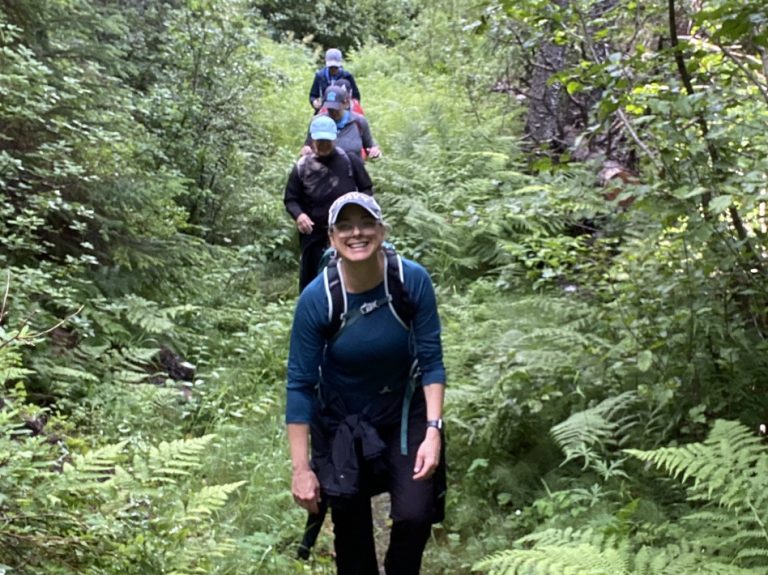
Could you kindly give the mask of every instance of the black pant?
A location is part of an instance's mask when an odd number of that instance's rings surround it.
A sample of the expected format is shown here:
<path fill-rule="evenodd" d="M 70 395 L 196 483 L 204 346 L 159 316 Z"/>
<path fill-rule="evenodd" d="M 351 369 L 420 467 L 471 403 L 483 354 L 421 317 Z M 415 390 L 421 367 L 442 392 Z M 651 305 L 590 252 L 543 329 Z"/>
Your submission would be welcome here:
<path fill-rule="evenodd" d="M 445 470 L 443 458 L 439 472 L 424 481 L 412 480 L 416 452 L 426 433 L 423 416 L 416 418 L 412 418 L 409 424 L 408 455 L 402 455 L 400 449 L 400 425 L 387 430 L 380 430 L 380 435 L 387 445 L 385 482 L 380 485 L 390 493 L 392 527 L 389 546 L 384 564 L 387 575 L 419 575 L 422 555 L 430 535 L 432 523 L 442 519 L 441 494 L 436 494 L 436 480 Z M 370 493 L 383 491 L 371 483 L 366 493 L 347 499 L 331 499 L 331 508 L 334 527 L 337 570 L 338 575 L 378 575 L 378 570 L 374 540 Z M 369 469 L 362 475 L 365 482 Z"/>
<path fill-rule="evenodd" d="M 327 228 L 317 228 L 310 234 L 299 234 L 301 252 L 299 286 L 300 294 L 308 284 L 317 276 L 318 268 L 324 252 L 328 245 L 328 233 Z"/>

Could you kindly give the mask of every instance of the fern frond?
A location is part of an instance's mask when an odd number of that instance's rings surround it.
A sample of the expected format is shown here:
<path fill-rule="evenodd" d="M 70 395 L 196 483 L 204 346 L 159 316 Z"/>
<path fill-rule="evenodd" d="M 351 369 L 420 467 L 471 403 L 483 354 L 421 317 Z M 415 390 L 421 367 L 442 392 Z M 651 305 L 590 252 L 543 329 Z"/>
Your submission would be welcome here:
<path fill-rule="evenodd" d="M 700 544 L 692 544 L 684 541 L 677 545 L 669 545 L 663 548 L 643 547 L 636 553 L 633 561 L 634 567 L 633 575 L 679 575 L 687 573 L 702 575 L 758 575 L 759 571 L 739 567 L 730 563 L 721 562 L 709 555 L 700 552 Z"/>
<path fill-rule="evenodd" d="M 24 379 L 25 377 L 34 373 L 33 371 L 25 368 L 9 366 L 4 368 L 0 368 L 0 384 L 4 384 L 9 381 Z"/>
<path fill-rule="evenodd" d="M 206 486 L 196 493 L 192 494 L 187 505 L 184 520 L 191 522 L 197 522 L 212 515 L 216 511 L 224 506 L 230 494 L 246 483 L 245 481 L 240 481 L 232 483 L 220 485 Z"/>
<path fill-rule="evenodd" d="M 617 396 L 606 399 L 596 406 L 577 413 L 572 414 L 569 418 L 553 427 L 550 432 L 557 445 L 563 450 L 566 456 L 565 462 L 578 458 L 583 456 L 585 468 L 589 465 L 594 446 L 604 446 L 608 444 L 617 444 L 620 437 L 624 435 L 631 425 L 630 421 L 626 419 L 616 419 L 619 412 L 628 407 L 636 400 L 636 395 L 632 392 L 626 392 Z"/>
<path fill-rule="evenodd" d="M 127 440 L 115 444 L 111 444 L 88 452 L 84 454 L 74 454 L 71 463 L 65 463 L 63 469 L 64 474 L 71 481 L 71 489 L 75 491 L 89 489 L 113 478 L 118 462 L 123 454 Z"/>
<path fill-rule="evenodd" d="M 663 468 L 670 474 L 683 480 L 692 479 L 693 485 L 689 491 L 689 500 L 699 502 L 713 502 L 720 506 L 720 510 L 704 509 L 685 517 L 686 522 L 707 527 L 700 530 L 700 543 L 708 543 L 721 555 L 730 555 L 742 565 L 768 567 L 768 530 L 765 525 L 768 520 L 765 492 L 768 488 L 768 453 L 760 438 L 754 436 L 747 427 L 738 422 L 717 420 L 705 442 L 672 448 L 664 448 L 651 451 L 626 450 L 630 455 Z"/>
<path fill-rule="evenodd" d="M 147 332 L 156 334 L 167 333 L 173 329 L 173 323 L 156 303 L 137 296 L 132 295 L 124 298 L 126 306 L 125 315 L 128 321 L 139 327 Z"/>
<path fill-rule="evenodd" d="M 91 373 L 80 369 L 57 365 L 50 369 L 50 373 L 59 377 L 75 381 L 83 380 L 82 381 L 98 382 L 99 378 Z"/>
<path fill-rule="evenodd" d="M 486 571 L 490 575 L 544 575 L 567 574 L 590 575 L 630 575 L 627 569 L 627 560 L 625 552 L 617 549 L 608 549 L 604 551 L 586 544 L 580 544 L 572 547 L 556 546 L 544 546 L 529 550 L 508 550 L 476 563 L 473 569 Z"/>
<path fill-rule="evenodd" d="M 760 438 L 754 436 L 747 427 L 738 422 L 717 420 L 708 438 L 703 442 L 680 447 L 664 448 L 652 451 L 626 450 L 629 454 L 643 461 L 650 462 L 664 469 L 675 478 L 680 477 L 684 482 L 689 478 L 694 479 L 694 487 L 704 489 L 708 498 L 714 498 L 722 505 L 728 507 L 741 507 L 754 505 L 755 495 L 760 493 L 760 501 L 766 500 L 763 493 L 768 485 L 768 478 L 763 474 L 756 474 L 755 471 L 768 469 L 768 453 Z"/>
<path fill-rule="evenodd" d="M 189 475 L 190 471 L 200 467 L 202 454 L 214 438 L 213 433 L 197 438 L 183 439 L 170 442 L 162 442 L 156 447 L 150 447 L 146 465 L 146 472 L 149 478 L 156 481 L 174 483 L 177 477 Z"/>
<path fill-rule="evenodd" d="M 740 561 L 749 560 L 756 559 L 754 558 L 768 559 L 768 548 L 762 547 L 749 547 L 747 548 L 743 548 L 739 550 L 736 556 Z M 755 536 L 761 536 L 761 533 L 753 532 L 752 535 Z M 768 561 L 764 561 L 761 563 L 768 563 Z"/>

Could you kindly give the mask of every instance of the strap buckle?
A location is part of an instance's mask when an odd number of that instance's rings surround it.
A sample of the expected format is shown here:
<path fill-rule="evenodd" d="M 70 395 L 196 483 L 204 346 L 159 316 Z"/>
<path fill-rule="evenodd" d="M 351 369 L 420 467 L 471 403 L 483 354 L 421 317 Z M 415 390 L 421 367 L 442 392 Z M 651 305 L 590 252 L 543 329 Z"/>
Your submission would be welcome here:
<path fill-rule="evenodd" d="M 380 305 L 378 301 L 371 302 L 367 302 L 362 304 L 359 309 L 361 314 L 365 315 L 371 312 L 376 310 Z"/>

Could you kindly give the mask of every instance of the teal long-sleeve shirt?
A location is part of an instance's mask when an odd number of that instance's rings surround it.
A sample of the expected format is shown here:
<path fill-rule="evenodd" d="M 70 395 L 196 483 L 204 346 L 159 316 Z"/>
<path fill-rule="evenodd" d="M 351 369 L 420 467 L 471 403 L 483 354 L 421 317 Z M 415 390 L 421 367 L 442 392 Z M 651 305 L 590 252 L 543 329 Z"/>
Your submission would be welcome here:
<path fill-rule="evenodd" d="M 296 307 L 291 337 L 288 365 L 286 423 L 311 423 L 317 409 L 316 385 L 322 368 L 322 385 L 340 394 L 350 415 L 359 413 L 381 393 L 389 391 L 404 393 L 414 353 L 419 361 L 422 385 L 445 384 L 446 379 L 440 335 L 441 330 L 433 285 L 426 270 L 417 263 L 403 258 L 404 285 L 415 310 L 411 334 L 398 320 L 388 306 L 382 306 L 346 327 L 326 350 L 325 332 L 330 323 L 327 298 L 322 273 L 310 283 L 301 294 Z M 347 295 L 349 310 L 384 297 L 385 289 L 383 283 L 368 292 Z"/>

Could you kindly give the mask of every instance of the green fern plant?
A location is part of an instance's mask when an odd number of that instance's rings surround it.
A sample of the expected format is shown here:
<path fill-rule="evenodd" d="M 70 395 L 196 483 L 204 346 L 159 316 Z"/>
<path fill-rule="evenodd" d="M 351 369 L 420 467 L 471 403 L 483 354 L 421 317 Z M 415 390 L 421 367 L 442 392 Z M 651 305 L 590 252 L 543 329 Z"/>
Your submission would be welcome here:
<path fill-rule="evenodd" d="M 198 522 L 203 519 L 211 517 L 215 511 L 223 507 L 230 495 L 247 482 L 240 481 L 223 485 L 205 486 L 197 492 L 192 494 L 188 500 L 186 508 L 185 521 Z"/>
<path fill-rule="evenodd" d="M 763 440 L 739 422 L 717 419 L 706 441 L 678 447 L 669 447 L 651 451 L 627 450 L 628 454 L 659 467 L 684 482 L 692 480 L 693 484 L 689 489 L 689 500 L 703 507 L 701 511 L 687 517 L 688 522 L 711 526 L 714 531 L 712 539 L 728 541 L 732 546 L 729 554 L 737 564 L 752 565 L 768 568 L 768 469 L 768 450 Z"/>
<path fill-rule="evenodd" d="M 632 416 L 623 415 L 637 399 L 635 392 L 626 392 L 616 396 L 607 398 L 595 406 L 573 414 L 567 419 L 551 428 L 551 434 L 558 445 L 564 452 L 566 457 L 563 463 L 576 459 L 583 458 L 583 468 L 591 467 L 605 470 L 606 450 L 611 447 L 615 448 L 624 443 L 633 424 Z M 618 471 L 619 474 L 626 475 L 623 471 Z"/>
<path fill-rule="evenodd" d="M 190 471 L 200 468 L 214 437 L 208 436 L 162 443 L 157 446 L 135 447 L 127 440 L 78 453 L 70 453 L 65 444 L 57 445 L 40 437 L 19 437 L 17 430 L 24 410 L 16 401 L 0 410 L 0 450 L 4 489 L 0 501 L 0 511 L 6 521 L 0 535 L 0 563 L 11 567 L 47 571 L 57 565 L 57 573 L 83 574 L 164 572 L 185 575 L 212 571 L 215 560 L 235 552 L 234 540 L 226 535 L 227 529 L 216 521 L 217 514 L 227 503 L 231 495 L 246 482 L 240 481 L 224 484 L 199 486 L 200 480 L 189 476 Z"/>
<path fill-rule="evenodd" d="M 473 569 L 483 570 L 492 575 L 554 575 L 558 574 L 589 575 L 629 575 L 626 566 L 626 558 L 617 550 L 602 552 L 597 548 L 583 544 L 569 546 L 543 546 L 529 551 L 505 551 L 476 564 Z"/>
<path fill-rule="evenodd" d="M 757 575 L 764 570 L 744 568 L 701 553 L 700 546 L 691 542 L 683 542 L 661 548 L 643 547 L 635 553 L 631 552 L 627 542 L 611 541 L 593 531 L 552 530 L 547 532 L 541 542 L 532 549 L 519 549 L 503 551 L 476 563 L 472 568 L 493 575 Z M 536 538 L 524 538 L 521 542 L 534 540 Z"/>
<path fill-rule="evenodd" d="M 633 537 L 610 535 L 604 528 L 566 529 L 550 529 L 534 533 L 517 540 L 515 548 L 498 553 L 477 563 L 474 568 L 493 575 L 548 575 L 574 573 L 589 575 L 756 575 L 768 569 L 768 534 L 765 528 L 768 510 L 768 450 L 761 439 L 739 422 L 717 420 L 705 442 L 648 451 L 628 449 L 626 453 L 643 461 L 661 467 L 674 477 L 693 482 L 689 489 L 688 501 L 696 509 L 680 520 L 676 532 L 679 541 L 656 546 L 636 544 Z"/>
<path fill-rule="evenodd" d="M 145 481 L 163 483 L 175 483 L 180 476 L 189 475 L 190 471 L 199 468 L 201 464 L 201 456 L 213 439 L 214 435 L 207 435 L 197 438 L 193 438 L 168 442 L 162 442 L 156 447 L 150 447 L 148 456 L 144 462 L 136 465 L 139 476 Z"/>

